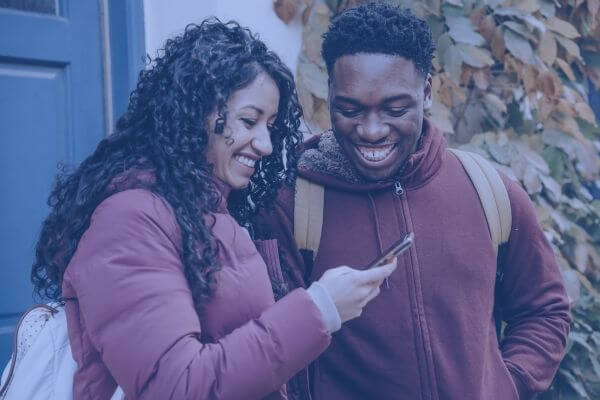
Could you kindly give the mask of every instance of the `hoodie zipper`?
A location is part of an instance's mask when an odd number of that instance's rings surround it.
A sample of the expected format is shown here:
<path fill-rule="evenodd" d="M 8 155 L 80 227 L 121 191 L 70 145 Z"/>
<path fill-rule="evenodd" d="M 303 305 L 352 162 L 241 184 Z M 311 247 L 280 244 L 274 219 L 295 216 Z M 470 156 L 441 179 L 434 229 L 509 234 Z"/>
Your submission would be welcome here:
<path fill-rule="evenodd" d="M 397 181 L 394 184 L 394 193 L 398 196 L 402 196 L 404 193 L 404 189 L 402 186 L 401 182 Z"/>
<path fill-rule="evenodd" d="M 305 369 L 306 373 L 307 383 L 307 390 L 308 400 L 312 400 L 311 390 L 310 385 L 310 380 L 309 367 L 306 367 Z"/>
<path fill-rule="evenodd" d="M 435 372 L 433 371 L 431 349 L 429 342 L 429 334 L 422 302 L 422 294 L 420 288 L 420 284 L 418 261 L 410 257 L 411 260 L 408 266 L 413 282 L 411 286 L 413 287 L 413 300 L 416 306 L 416 311 L 415 329 L 418 329 L 419 340 L 421 347 L 420 351 L 423 357 L 423 362 L 422 369 L 419 367 L 420 373 L 425 372 L 426 376 L 423 377 L 427 383 L 422 388 L 422 399 L 427 400 L 436 400 L 439 398 L 435 384 L 436 384 Z M 398 221 L 405 226 L 408 231 L 412 230 L 412 219 L 410 215 L 409 204 L 405 195 L 405 190 L 397 180 L 394 184 L 394 190 L 401 215 L 402 221 Z"/>

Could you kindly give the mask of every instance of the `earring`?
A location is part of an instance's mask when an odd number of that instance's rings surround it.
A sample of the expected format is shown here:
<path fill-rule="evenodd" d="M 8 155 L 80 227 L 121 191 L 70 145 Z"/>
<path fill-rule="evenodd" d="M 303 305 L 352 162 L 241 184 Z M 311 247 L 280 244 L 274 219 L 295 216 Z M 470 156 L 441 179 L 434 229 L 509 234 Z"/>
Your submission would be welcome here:
<path fill-rule="evenodd" d="M 222 134 L 224 130 L 225 122 L 224 118 L 220 117 L 218 117 L 215 122 L 215 127 L 214 129 L 215 133 L 220 134 Z"/>

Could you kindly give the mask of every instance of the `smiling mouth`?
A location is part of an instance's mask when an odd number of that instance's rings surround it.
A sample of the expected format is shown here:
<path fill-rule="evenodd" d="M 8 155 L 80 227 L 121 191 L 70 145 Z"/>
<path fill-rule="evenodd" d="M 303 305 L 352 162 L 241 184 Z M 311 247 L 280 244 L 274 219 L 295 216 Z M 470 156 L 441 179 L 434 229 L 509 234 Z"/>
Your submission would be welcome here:
<path fill-rule="evenodd" d="M 254 168 L 257 160 L 252 159 L 248 157 L 241 155 L 237 155 L 233 158 L 241 164 L 245 166 L 250 168 Z"/>
<path fill-rule="evenodd" d="M 392 153 L 396 146 L 394 143 L 389 145 L 381 146 L 365 146 L 355 145 L 358 154 L 360 154 L 364 160 L 373 163 L 378 163 L 383 161 L 387 159 Z"/>

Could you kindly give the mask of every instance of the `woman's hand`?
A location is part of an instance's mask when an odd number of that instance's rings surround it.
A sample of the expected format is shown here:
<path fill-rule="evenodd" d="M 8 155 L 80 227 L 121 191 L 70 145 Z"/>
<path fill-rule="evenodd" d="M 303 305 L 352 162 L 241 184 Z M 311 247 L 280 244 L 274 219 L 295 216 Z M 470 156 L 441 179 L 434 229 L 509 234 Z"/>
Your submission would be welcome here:
<path fill-rule="evenodd" d="M 391 263 L 383 266 L 365 270 L 359 270 L 344 266 L 337 267 L 326 271 L 317 282 L 326 289 L 334 303 L 341 319 L 342 323 L 360 316 L 366 304 L 379 294 L 381 284 L 397 267 L 396 259 Z"/>

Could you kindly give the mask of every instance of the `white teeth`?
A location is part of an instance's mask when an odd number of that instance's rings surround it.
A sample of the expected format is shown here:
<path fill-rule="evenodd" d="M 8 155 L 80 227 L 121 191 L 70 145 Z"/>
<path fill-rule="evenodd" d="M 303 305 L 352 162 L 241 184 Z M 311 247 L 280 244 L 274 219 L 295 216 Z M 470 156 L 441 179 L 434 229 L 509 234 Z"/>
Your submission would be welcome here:
<path fill-rule="evenodd" d="M 363 157 L 369 161 L 373 161 L 375 162 L 384 160 L 391 152 L 395 145 L 387 145 L 389 146 L 376 147 L 356 146 L 359 151 Z"/>
<path fill-rule="evenodd" d="M 251 168 L 254 168 L 256 161 L 247 157 L 239 155 L 236 155 L 235 158 L 238 162 Z"/>

